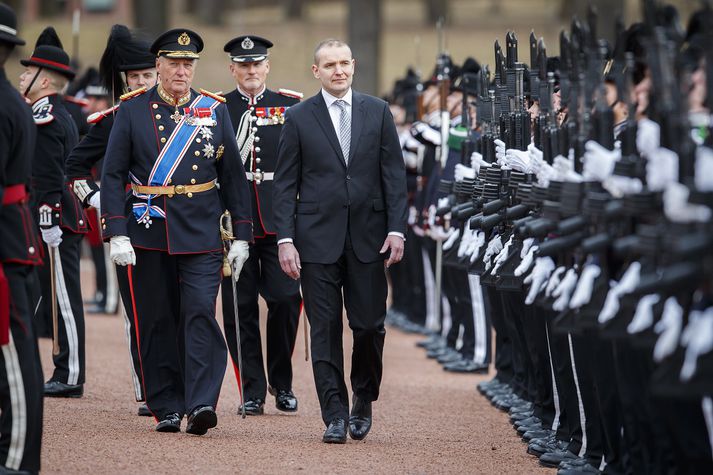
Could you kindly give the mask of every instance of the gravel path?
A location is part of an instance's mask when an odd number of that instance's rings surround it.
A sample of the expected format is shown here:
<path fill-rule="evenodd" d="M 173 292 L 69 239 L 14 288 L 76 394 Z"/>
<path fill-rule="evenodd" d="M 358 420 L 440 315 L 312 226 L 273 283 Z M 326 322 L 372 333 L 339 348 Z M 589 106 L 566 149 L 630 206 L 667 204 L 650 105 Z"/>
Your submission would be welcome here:
<path fill-rule="evenodd" d="M 304 360 L 303 332 L 300 327 L 294 356 L 294 389 L 299 401 L 299 413 L 289 415 L 276 411 L 273 397 L 268 396 L 265 416 L 242 419 L 237 415 L 238 395 L 233 371 L 228 367 L 218 408 L 218 427 L 202 437 L 179 434 L 161 434 L 154 432 L 154 419 L 135 416 L 138 404 L 134 402 L 122 317 L 94 315 L 87 317 L 87 382 L 82 399 L 45 399 L 45 425 L 43 443 L 43 473 L 267 473 L 406 473 L 413 474 L 450 473 L 555 473 L 538 466 L 536 459 L 526 454 L 526 448 L 508 423 L 507 416 L 494 408 L 475 390 L 475 384 L 489 376 L 457 375 L 446 373 L 414 345 L 421 337 L 387 329 L 384 378 L 380 400 L 374 404 L 374 425 L 368 437 L 360 443 L 349 439 L 346 445 L 328 445 L 320 442 L 323 429 L 310 364 Z M 40 345 L 45 374 L 49 376 L 51 367 L 51 341 L 42 339 Z M 345 332 L 345 347 L 350 348 L 350 334 Z"/>

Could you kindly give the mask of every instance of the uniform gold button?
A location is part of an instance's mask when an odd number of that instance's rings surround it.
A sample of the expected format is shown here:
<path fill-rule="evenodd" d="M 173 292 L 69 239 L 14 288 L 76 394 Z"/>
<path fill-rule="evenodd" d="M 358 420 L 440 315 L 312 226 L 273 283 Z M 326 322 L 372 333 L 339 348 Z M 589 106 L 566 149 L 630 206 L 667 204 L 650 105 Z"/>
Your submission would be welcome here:
<path fill-rule="evenodd" d="M 153 109 L 158 109 L 158 104 L 153 104 Z"/>
<path fill-rule="evenodd" d="M 194 179 L 192 179 L 190 180 L 191 184 L 195 184 L 196 182 L 196 180 Z"/>
<path fill-rule="evenodd" d="M 196 142 L 198 143 L 201 143 L 201 138 L 196 138 Z"/>
<path fill-rule="evenodd" d="M 173 194 L 169 194 L 168 196 L 169 198 L 173 198 L 174 195 Z"/>
<path fill-rule="evenodd" d="M 160 114 L 156 114 L 155 117 L 157 119 L 161 119 L 161 115 Z"/>
<path fill-rule="evenodd" d="M 190 193 L 187 193 L 187 197 L 190 198 L 192 198 L 193 195 L 192 192 L 188 192 Z"/>
<path fill-rule="evenodd" d="M 170 179 L 168 179 L 167 183 L 170 184 L 172 183 L 172 180 Z"/>
<path fill-rule="evenodd" d="M 192 167 L 192 168 L 195 172 L 198 168 L 198 166 L 194 164 Z"/>
<path fill-rule="evenodd" d="M 200 156 L 200 151 L 197 151 L 197 149 L 194 153 L 194 154 L 196 157 Z"/>
<path fill-rule="evenodd" d="M 163 131 L 165 128 L 163 125 L 159 125 L 158 128 L 159 131 Z"/>
<path fill-rule="evenodd" d="M 160 139 L 161 143 L 164 143 L 168 140 L 164 137 L 163 137 Z"/>

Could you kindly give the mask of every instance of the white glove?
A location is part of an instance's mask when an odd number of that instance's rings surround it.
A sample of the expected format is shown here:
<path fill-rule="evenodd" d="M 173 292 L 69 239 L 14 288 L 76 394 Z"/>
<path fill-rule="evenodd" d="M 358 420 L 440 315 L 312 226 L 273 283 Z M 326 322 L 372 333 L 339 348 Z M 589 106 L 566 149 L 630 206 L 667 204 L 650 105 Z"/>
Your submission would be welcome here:
<path fill-rule="evenodd" d="M 509 255 L 509 249 L 513 243 L 514 235 L 511 235 L 510 239 L 507 242 L 501 251 L 497 255 L 494 261 L 494 266 L 491 274 L 495 276 L 497 272 L 502 265 L 507 259 Z"/>
<path fill-rule="evenodd" d="M 128 236 L 115 236 L 110 239 L 110 259 L 117 265 L 125 266 L 130 265 L 136 265 L 136 258 L 135 253 Z"/>
<path fill-rule="evenodd" d="M 502 165 L 505 157 L 506 152 L 506 148 L 505 144 L 502 140 L 498 139 L 495 139 L 494 142 L 495 148 L 495 152 L 496 160 L 498 164 Z"/>
<path fill-rule="evenodd" d="M 551 297 L 553 293 L 557 288 L 560 285 L 563 274 L 566 272 L 567 268 L 565 266 L 561 266 L 556 268 L 549 279 L 545 288 L 545 297 Z"/>
<path fill-rule="evenodd" d="M 475 232 L 466 224 L 463 229 L 463 235 L 459 244 L 457 255 L 459 259 L 466 255 L 466 251 L 471 243 L 471 242 L 475 237 Z"/>
<path fill-rule="evenodd" d="M 448 232 L 448 236 L 445 241 L 443 245 L 443 250 L 446 251 L 452 248 L 455 243 L 460 235 L 460 229 L 456 228 L 450 228 Z"/>
<path fill-rule="evenodd" d="M 553 293 L 553 297 L 557 299 L 553 302 L 552 309 L 559 312 L 565 310 L 567 307 L 571 296 L 577 285 L 578 276 L 575 268 L 570 268 L 567 272 L 557 288 Z"/>
<path fill-rule="evenodd" d="M 418 122 L 413 125 L 412 132 L 414 129 L 416 133 L 421 135 L 425 140 L 438 147 L 441 143 L 441 136 L 439 131 L 435 130 L 427 124 L 422 122 Z"/>
<path fill-rule="evenodd" d="M 554 261 L 549 257 L 541 257 L 536 259 L 533 270 L 524 280 L 524 284 L 531 284 L 531 286 L 525 301 L 525 304 L 530 305 L 532 304 L 540 291 L 555 268 Z"/>
<path fill-rule="evenodd" d="M 480 250 L 485 243 L 485 233 L 482 231 L 477 231 L 476 235 L 468 249 L 466 251 L 466 255 L 470 255 L 470 262 L 471 264 L 477 260 L 479 256 Z"/>
<path fill-rule="evenodd" d="M 661 147 L 651 151 L 647 157 L 646 174 L 647 185 L 650 190 L 655 191 L 662 191 L 671 183 L 677 182 L 678 178 L 678 155 L 674 152 L 668 149 Z"/>
<path fill-rule="evenodd" d="M 447 232 L 441 225 L 437 225 L 430 228 L 430 235 L 433 240 L 438 241 L 446 241 L 450 237 L 453 232 L 454 228 L 450 228 Z"/>
<path fill-rule="evenodd" d="M 483 260 L 485 265 L 485 270 L 488 271 L 492 265 L 491 261 L 492 257 L 498 254 L 503 248 L 502 241 L 500 235 L 495 235 L 489 242 L 485 252 Z"/>
<path fill-rule="evenodd" d="M 575 290 L 569 303 L 569 308 L 576 309 L 590 303 L 594 285 L 594 281 L 601 275 L 601 268 L 595 264 L 588 264 L 584 266 Z"/>
<path fill-rule="evenodd" d="M 643 188 L 641 181 L 637 178 L 633 178 L 617 175 L 611 175 L 602 182 L 602 186 L 616 198 L 620 198 L 625 195 L 637 193 L 641 192 Z"/>
<path fill-rule="evenodd" d="M 618 149 L 611 151 L 592 140 L 585 142 L 585 152 L 583 158 L 583 176 L 585 180 L 590 180 L 603 181 L 613 173 L 615 163 L 621 159 L 621 151 Z"/>
<path fill-rule="evenodd" d="M 454 178 L 456 182 L 461 182 L 465 179 L 475 179 L 477 171 L 473 168 L 468 167 L 459 163 L 455 165 Z"/>
<path fill-rule="evenodd" d="M 695 185 L 698 190 L 705 192 L 709 192 L 713 191 L 713 149 L 701 146 L 697 148 L 696 154 L 695 173 Z"/>
<path fill-rule="evenodd" d="M 62 240 L 62 235 L 63 233 L 61 229 L 58 225 L 56 225 L 49 228 L 40 228 L 43 240 L 49 247 L 53 248 L 57 248 L 61 244 Z"/>
<path fill-rule="evenodd" d="M 684 185 L 677 182 L 668 184 L 663 196 L 664 211 L 666 216 L 670 221 L 679 223 L 702 222 L 708 222 L 711 218 L 711 209 L 705 205 L 689 204 L 688 199 L 690 193 L 688 188 Z"/>
<path fill-rule="evenodd" d="M 90 197 L 89 201 L 89 205 L 95 208 L 97 212 L 97 214 L 101 214 L 100 199 L 100 192 L 96 192 Z"/>
<path fill-rule="evenodd" d="M 528 270 L 529 270 L 534 260 L 534 256 L 538 249 L 538 246 L 534 245 L 530 245 L 528 250 L 526 254 L 523 256 L 521 251 L 521 256 L 522 260 L 514 272 L 514 276 L 520 276 L 524 274 Z M 534 238 L 528 238 L 525 242 L 530 240 L 534 241 Z M 525 243 L 523 243 L 523 249 L 525 249 Z"/>
<path fill-rule="evenodd" d="M 529 152 L 525 151 L 521 151 L 516 149 L 509 149 L 505 151 L 504 164 L 515 170 L 525 173 L 530 169 L 530 161 Z"/>
<path fill-rule="evenodd" d="M 682 327 L 683 310 L 677 301 L 675 297 L 669 297 L 665 302 L 661 320 L 655 325 L 654 330 L 659 336 L 654 349 L 654 360 L 658 363 L 673 353 L 678 345 Z"/>
<path fill-rule="evenodd" d="M 633 262 L 627 269 L 619 282 L 611 287 L 608 293 L 603 307 L 598 317 L 599 324 L 605 323 L 614 317 L 618 311 L 620 306 L 619 301 L 620 297 L 633 291 L 638 284 L 640 279 L 641 264 L 638 262 Z"/>
<path fill-rule="evenodd" d="M 713 307 L 709 307 L 705 312 L 693 311 L 689 314 L 689 323 L 682 335 L 681 341 L 682 345 L 686 347 L 685 358 L 681 369 L 680 376 L 681 381 L 686 382 L 695 374 L 697 366 L 697 360 L 699 356 L 713 351 Z"/>
<path fill-rule="evenodd" d="M 477 152 L 473 152 L 471 156 L 471 167 L 476 170 L 476 174 L 480 174 L 480 169 L 484 167 L 490 167 L 491 164 L 485 161 L 481 153 Z"/>
<path fill-rule="evenodd" d="M 528 151 L 529 157 L 531 162 L 539 162 L 543 160 L 543 152 L 536 147 L 533 141 L 528 146 Z"/>
<path fill-rule="evenodd" d="M 237 281 L 243 266 L 249 255 L 249 242 L 242 240 L 236 240 L 231 243 L 230 249 L 228 253 L 227 258 L 231 265 L 233 278 Z"/>
<path fill-rule="evenodd" d="M 538 181 L 538 186 L 548 187 L 551 180 L 555 180 L 557 177 L 557 173 L 552 166 L 547 163 L 543 160 L 540 160 L 532 169 L 531 171 L 536 174 Z"/>
<path fill-rule="evenodd" d="M 436 215 L 436 213 L 437 209 L 435 205 L 430 205 L 428 209 L 428 213 L 427 222 L 430 228 L 435 227 Z"/>
<path fill-rule="evenodd" d="M 659 148 L 660 144 L 660 126 L 655 122 L 649 119 L 642 119 L 637 122 L 637 131 L 636 144 L 640 155 L 647 158 L 653 150 Z"/>
<path fill-rule="evenodd" d="M 579 183 L 583 181 L 583 176 L 574 171 L 574 161 L 561 155 L 557 155 L 553 161 L 553 168 L 557 175 L 559 180 L 562 181 Z"/>
<path fill-rule="evenodd" d="M 641 332 L 652 326 L 654 322 L 653 310 L 653 306 L 657 304 L 660 300 L 660 296 L 657 294 L 650 294 L 641 298 L 638 302 L 634 317 L 627 327 L 627 331 L 629 334 L 633 334 Z"/>
<path fill-rule="evenodd" d="M 437 199 L 437 209 L 445 207 L 449 205 L 449 198 L 447 197 L 442 197 Z"/>
<path fill-rule="evenodd" d="M 408 222 L 409 226 L 412 226 L 416 224 L 418 216 L 418 211 L 416 207 L 412 205 L 409 209 Z"/>

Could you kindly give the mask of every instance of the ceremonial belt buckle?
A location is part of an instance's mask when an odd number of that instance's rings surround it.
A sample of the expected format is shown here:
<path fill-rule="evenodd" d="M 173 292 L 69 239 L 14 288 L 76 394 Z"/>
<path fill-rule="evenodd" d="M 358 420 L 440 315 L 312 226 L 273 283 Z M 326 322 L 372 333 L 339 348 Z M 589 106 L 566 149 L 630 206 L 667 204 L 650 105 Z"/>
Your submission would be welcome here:
<path fill-rule="evenodd" d="M 175 187 L 174 185 L 174 190 L 175 194 L 184 194 L 186 190 L 185 185 L 176 185 Z"/>
<path fill-rule="evenodd" d="M 258 184 L 263 180 L 263 172 L 259 170 L 256 170 L 253 174 L 254 181 Z"/>

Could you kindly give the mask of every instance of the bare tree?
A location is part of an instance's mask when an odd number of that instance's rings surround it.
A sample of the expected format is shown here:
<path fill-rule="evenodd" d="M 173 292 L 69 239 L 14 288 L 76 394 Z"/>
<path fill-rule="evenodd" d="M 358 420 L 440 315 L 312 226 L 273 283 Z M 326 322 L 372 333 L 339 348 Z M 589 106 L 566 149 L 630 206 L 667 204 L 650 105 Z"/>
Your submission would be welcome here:
<path fill-rule="evenodd" d="M 433 25 L 437 22 L 439 18 L 443 18 L 447 21 L 449 21 L 448 9 L 448 0 L 424 0 L 426 5 L 427 11 L 427 25 Z"/>
<path fill-rule="evenodd" d="M 289 20 L 301 20 L 304 15 L 305 0 L 283 0 L 286 16 Z"/>
<path fill-rule="evenodd" d="M 134 19 L 136 27 L 144 31 L 150 35 L 155 36 L 165 31 L 167 27 L 168 7 L 167 9 L 168 0 L 157 0 L 150 2 L 139 0 L 133 0 L 133 7 Z"/>
<path fill-rule="evenodd" d="M 357 68 L 358 72 L 355 76 L 355 81 L 359 89 L 370 94 L 377 94 L 379 85 L 381 30 L 381 0 L 349 0 L 348 21 L 348 41 L 352 49 L 353 56 L 357 61 Z"/>

